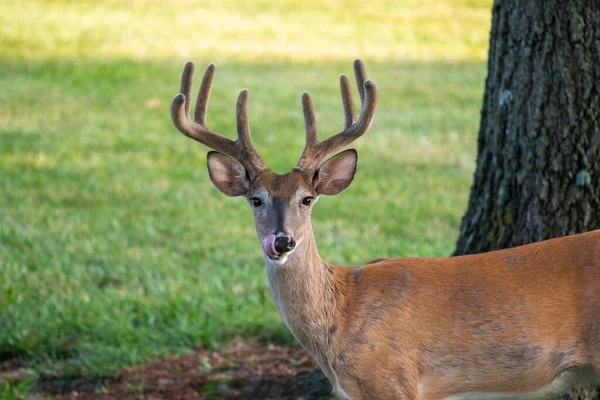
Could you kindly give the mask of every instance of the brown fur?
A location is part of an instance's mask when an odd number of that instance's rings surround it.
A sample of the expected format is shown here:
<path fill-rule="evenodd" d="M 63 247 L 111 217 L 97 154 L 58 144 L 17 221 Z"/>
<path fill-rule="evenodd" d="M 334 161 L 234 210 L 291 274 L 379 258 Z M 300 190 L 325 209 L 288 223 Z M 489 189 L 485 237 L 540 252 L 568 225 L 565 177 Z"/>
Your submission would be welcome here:
<path fill-rule="evenodd" d="M 587 233 L 485 254 L 448 258 L 419 258 L 393 259 L 353 269 L 333 268 L 334 286 L 339 305 L 334 322 L 337 328 L 329 353 L 345 391 L 355 399 L 378 393 L 377 398 L 401 398 L 391 393 L 401 393 L 403 398 L 441 399 L 456 394 L 468 392 L 531 392 L 549 383 L 564 370 L 574 367 L 593 367 L 596 373 L 600 373 L 600 231 Z"/>

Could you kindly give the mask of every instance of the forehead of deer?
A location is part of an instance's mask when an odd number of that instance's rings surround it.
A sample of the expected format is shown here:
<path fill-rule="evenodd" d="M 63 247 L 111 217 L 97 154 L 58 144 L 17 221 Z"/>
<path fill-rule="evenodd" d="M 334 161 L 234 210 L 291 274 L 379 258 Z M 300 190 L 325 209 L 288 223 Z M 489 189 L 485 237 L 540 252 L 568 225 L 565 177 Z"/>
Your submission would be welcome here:
<path fill-rule="evenodd" d="M 254 189 L 264 188 L 271 198 L 287 198 L 295 195 L 298 189 L 304 189 L 312 193 L 313 189 L 309 178 L 306 173 L 298 170 L 294 170 L 285 174 L 277 174 L 270 171 L 265 171 L 258 176 L 252 183 Z"/>

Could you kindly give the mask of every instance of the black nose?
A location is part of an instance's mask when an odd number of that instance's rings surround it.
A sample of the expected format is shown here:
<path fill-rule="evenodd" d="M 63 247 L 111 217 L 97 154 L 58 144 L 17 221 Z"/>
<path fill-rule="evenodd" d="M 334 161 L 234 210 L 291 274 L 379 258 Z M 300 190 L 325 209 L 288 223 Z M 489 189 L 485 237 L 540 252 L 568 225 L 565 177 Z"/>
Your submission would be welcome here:
<path fill-rule="evenodd" d="M 281 236 L 276 238 L 274 245 L 275 245 L 275 250 L 279 253 L 284 253 L 292 251 L 295 248 L 296 244 L 294 238 L 290 236 Z"/>

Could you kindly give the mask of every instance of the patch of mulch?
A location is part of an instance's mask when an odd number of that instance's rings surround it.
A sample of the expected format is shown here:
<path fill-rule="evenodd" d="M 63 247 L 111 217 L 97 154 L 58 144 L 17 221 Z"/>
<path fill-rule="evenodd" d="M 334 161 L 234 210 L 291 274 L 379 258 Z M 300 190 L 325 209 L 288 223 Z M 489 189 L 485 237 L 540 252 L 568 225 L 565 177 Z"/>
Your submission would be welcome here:
<path fill-rule="evenodd" d="M 317 369 L 314 360 L 299 346 L 262 345 L 254 343 L 237 343 L 226 352 L 211 351 L 200 349 L 191 354 L 152 361 L 147 364 L 123 370 L 112 382 L 104 379 L 87 380 L 83 379 L 70 381 L 43 378 L 38 381 L 36 390 L 54 395 L 58 399 L 108 400 L 113 399 L 136 400 L 140 399 L 149 400 L 168 399 L 181 400 L 194 399 L 219 400 L 274 399 L 315 400 L 331 398 L 331 386 L 322 373 Z"/>
<path fill-rule="evenodd" d="M 0 383 L 7 381 L 11 382 L 14 381 L 19 381 L 23 379 L 27 376 L 25 369 L 26 365 L 25 358 L 21 354 L 17 354 L 8 352 L 0 352 Z"/>

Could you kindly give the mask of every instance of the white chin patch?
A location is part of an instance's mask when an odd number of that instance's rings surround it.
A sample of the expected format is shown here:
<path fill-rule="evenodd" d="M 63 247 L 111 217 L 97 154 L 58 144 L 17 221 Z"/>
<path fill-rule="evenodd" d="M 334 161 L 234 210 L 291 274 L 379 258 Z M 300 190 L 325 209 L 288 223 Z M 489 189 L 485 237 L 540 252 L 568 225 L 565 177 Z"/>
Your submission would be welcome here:
<path fill-rule="evenodd" d="M 268 260 L 266 261 L 272 265 L 280 266 L 286 263 L 289 255 L 291 253 L 287 253 L 279 257 L 280 258 L 273 259 L 265 255 L 265 259 Z"/>

